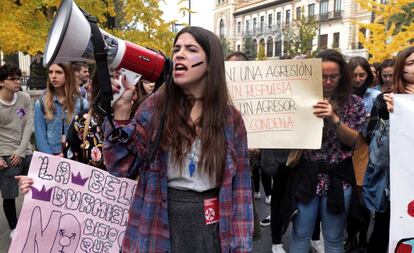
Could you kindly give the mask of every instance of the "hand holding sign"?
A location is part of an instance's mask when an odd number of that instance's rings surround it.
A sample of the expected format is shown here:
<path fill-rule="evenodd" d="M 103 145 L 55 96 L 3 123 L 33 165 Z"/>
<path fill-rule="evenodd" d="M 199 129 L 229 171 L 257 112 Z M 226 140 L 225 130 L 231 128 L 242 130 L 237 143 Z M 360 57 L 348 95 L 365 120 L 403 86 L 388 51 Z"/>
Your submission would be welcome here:
<path fill-rule="evenodd" d="M 247 131 L 249 148 L 284 148 L 307 149 L 317 149 L 321 147 L 323 121 L 314 116 L 312 106 L 318 101 L 322 100 L 322 86 L 321 63 L 320 59 L 303 59 L 305 60 L 235 61 L 226 61 L 226 76 L 228 89 L 234 105 L 242 114 Z"/>
<path fill-rule="evenodd" d="M 118 178 L 110 175 L 105 171 L 73 161 L 41 153 L 35 152 L 32 159 L 28 176 L 17 176 L 22 192 L 26 193 L 25 198 L 14 238 L 11 245 L 9 252 L 92 252 L 119 252 L 128 218 L 128 212 L 136 186 L 136 182 L 128 179 Z"/>
<path fill-rule="evenodd" d="M 15 179 L 19 181 L 19 185 L 20 191 L 24 194 L 26 194 L 30 189 L 30 188 L 33 184 L 33 179 L 31 177 L 27 176 L 15 176 Z"/>

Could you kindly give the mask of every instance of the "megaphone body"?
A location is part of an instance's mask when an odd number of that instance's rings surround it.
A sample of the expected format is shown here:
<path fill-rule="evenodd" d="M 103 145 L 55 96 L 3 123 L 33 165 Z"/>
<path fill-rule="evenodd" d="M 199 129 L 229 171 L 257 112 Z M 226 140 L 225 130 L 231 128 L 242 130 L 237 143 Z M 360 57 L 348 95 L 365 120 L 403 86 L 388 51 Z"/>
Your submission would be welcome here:
<path fill-rule="evenodd" d="M 71 0 L 63 0 L 58 10 L 53 22 L 52 27 L 49 32 L 44 55 L 43 66 L 49 66 L 54 63 L 76 61 L 82 61 L 94 59 L 94 48 L 91 36 L 91 28 L 89 22 L 76 4 Z M 162 73 L 166 60 L 162 54 L 135 44 L 118 38 L 100 29 L 105 44 L 109 66 L 113 69 L 119 69 L 123 68 L 142 75 L 143 79 L 154 82 L 159 78 Z"/>

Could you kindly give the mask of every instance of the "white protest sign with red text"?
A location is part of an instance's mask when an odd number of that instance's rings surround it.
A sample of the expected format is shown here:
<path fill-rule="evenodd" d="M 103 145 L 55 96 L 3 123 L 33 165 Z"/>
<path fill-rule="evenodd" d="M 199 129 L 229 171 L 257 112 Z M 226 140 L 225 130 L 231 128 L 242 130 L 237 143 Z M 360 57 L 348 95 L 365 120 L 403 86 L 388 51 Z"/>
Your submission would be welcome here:
<path fill-rule="evenodd" d="M 390 231 L 389 252 L 402 253 L 414 253 L 414 160 L 413 152 L 414 148 L 414 95 L 402 94 L 394 94 L 393 103 L 394 101 L 394 112 L 390 114 L 390 201 L 391 214 L 390 221 Z"/>
<path fill-rule="evenodd" d="M 323 99 L 322 92 L 321 59 L 304 59 L 302 60 L 279 60 L 257 61 L 226 61 L 226 76 L 229 92 L 234 105 L 242 113 L 248 136 L 248 148 L 275 148 L 298 149 L 319 149 L 321 145 L 323 121 L 313 115 L 313 105 Z"/>

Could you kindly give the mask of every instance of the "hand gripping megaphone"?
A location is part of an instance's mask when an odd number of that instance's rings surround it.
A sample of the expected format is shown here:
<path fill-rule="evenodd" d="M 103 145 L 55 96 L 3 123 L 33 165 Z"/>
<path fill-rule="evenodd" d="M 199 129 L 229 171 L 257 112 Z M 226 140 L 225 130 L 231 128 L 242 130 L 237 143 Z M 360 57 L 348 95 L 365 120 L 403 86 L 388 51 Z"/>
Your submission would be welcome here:
<path fill-rule="evenodd" d="M 108 65 L 112 69 L 126 69 L 139 74 L 141 78 L 156 83 L 156 90 L 168 76 L 170 68 L 170 61 L 162 54 L 153 50 L 148 49 L 118 38 L 97 27 L 97 19 L 82 10 L 71 0 L 63 0 L 59 7 L 48 35 L 43 61 L 43 66 L 49 66 L 54 63 L 74 61 L 82 61 L 94 59 L 97 67 L 98 82 L 101 90 L 93 103 L 96 110 L 101 114 L 107 117 L 113 128 L 115 128 L 112 122 L 111 107 L 111 101 L 113 101 L 113 97 L 109 75 L 109 70 Z"/>

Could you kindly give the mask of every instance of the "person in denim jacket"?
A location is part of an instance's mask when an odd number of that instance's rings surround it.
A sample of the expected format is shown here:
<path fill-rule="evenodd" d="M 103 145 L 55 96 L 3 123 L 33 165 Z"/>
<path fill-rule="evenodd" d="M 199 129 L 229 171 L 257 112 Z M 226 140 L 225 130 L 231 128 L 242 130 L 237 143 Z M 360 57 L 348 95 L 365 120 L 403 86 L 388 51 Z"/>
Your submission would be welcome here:
<path fill-rule="evenodd" d="M 82 107 L 87 108 L 88 104 L 87 100 L 79 96 L 79 92 L 76 86 L 73 72 L 70 64 L 65 64 L 60 63 L 56 64 L 52 64 L 49 68 L 46 92 L 35 104 L 34 109 L 34 114 L 35 136 L 37 149 L 41 152 L 62 156 L 63 156 L 62 148 L 62 144 L 66 142 L 65 137 L 69 128 L 70 123 L 74 115 L 80 112 Z"/>

